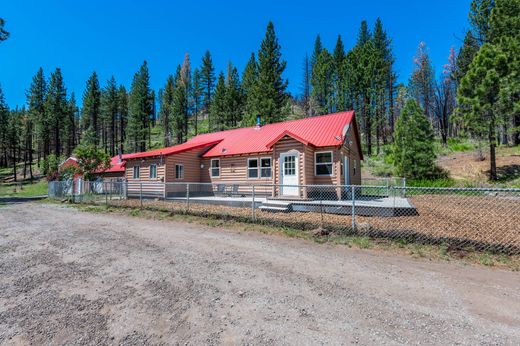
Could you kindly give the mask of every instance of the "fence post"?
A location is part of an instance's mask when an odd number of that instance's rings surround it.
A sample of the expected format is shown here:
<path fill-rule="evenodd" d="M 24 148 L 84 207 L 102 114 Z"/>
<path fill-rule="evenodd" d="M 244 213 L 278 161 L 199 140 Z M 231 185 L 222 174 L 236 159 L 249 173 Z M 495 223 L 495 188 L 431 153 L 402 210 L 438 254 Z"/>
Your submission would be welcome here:
<path fill-rule="evenodd" d="M 252 219 L 254 223 L 256 220 L 255 202 L 255 185 L 252 185 Z"/>
<path fill-rule="evenodd" d="M 190 185 L 188 182 L 186 185 L 186 199 L 187 201 L 186 212 L 189 213 L 190 207 Z"/>
<path fill-rule="evenodd" d="M 356 229 L 355 212 L 355 186 L 353 185 L 351 186 L 352 204 L 352 209 L 351 207 L 352 215 L 352 230 L 354 233 Z"/>
<path fill-rule="evenodd" d="M 142 192 L 143 194 L 142 187 L 142 182 L 140 182 L 140 207 L 142 210 L 143 206 L 143 200 L 142 196 L 143 198 Z"/>
<path fill-rule="evenodd" d="M 105 196 L 105 205 L 108 206 L 108 192 L 106 188 L 107 188 L 107 183 L 105 182 L 103 183 L 104 187 L 103 185 Z"/>
<path fill-rule="evenodd" d="M 403 186 L 402 197 L 406 197 L 406 177 L 404 177 L 403 180 Z"/>
<path fill-rule="evenodd" d="M 324 223 L 323 206 L 323 187 L 320 187 L 320 228 L 324 229 Z"/>

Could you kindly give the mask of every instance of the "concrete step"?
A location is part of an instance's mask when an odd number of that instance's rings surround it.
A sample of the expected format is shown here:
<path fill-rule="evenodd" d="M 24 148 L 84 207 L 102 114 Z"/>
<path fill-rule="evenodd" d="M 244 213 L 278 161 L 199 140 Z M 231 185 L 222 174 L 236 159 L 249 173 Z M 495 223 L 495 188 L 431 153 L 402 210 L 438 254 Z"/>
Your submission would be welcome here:
<path fill-rule="evenodd" d="M 260 206 L 259 209 L 264 211 L 279 212 L 287 212 L 292 210 L 292 203 L 288 202 L 280 201 L 267 201 Z"/>
<path fill-rule="evenodd" d="M 263 211 L 274 212 L 287 212 L 291 210 L 287 207 L 283 207 L 267 206 L 263 205 L 258 208 Z"/>

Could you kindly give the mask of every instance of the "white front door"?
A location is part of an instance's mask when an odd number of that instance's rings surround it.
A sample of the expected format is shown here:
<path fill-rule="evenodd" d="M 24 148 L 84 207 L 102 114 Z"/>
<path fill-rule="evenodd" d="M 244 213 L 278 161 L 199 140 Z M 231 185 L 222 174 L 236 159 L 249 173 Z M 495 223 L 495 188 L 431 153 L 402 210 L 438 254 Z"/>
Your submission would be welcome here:
<path fill-rule="evenodd" d="M 285 153 L 280 155 L 280 172 L 281 176 L 280 180 L 281 184 L 281 194 L 285 196 L 299 196 L 298 179 L 298 154 L 294 153 Z"/>

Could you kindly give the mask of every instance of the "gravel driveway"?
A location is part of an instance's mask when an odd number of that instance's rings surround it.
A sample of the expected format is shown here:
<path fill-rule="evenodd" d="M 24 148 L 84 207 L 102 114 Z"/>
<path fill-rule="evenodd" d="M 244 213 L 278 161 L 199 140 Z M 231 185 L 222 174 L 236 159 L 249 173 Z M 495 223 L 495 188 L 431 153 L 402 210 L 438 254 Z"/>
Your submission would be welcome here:
<path fill-rule="evenodd" d="M 520 338 L 520 274 L 448 262 L 430 262 L 373 251 L 353 249 L 249 232 L 240 232 L 182 223 L 150 220 L 106 214 L 93 214 L 55 205 L 35 204 L 18 204 L 0 207 L 0 343 L 15 344 L 343 344 L 516 344 Z"/>

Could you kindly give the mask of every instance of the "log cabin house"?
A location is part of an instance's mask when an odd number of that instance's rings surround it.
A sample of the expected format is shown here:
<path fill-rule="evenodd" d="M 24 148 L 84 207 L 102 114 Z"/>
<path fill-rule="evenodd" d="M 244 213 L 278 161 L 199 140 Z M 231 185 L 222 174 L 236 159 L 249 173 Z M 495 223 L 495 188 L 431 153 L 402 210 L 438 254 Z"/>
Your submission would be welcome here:
<path fill-rule="evenodd" d="M 359 134 L 354 111 L 338 113 L 282 122 L 197 135 L 185 143 L 165 148 L 125 155 L 125 177 L 128 183 L 127 192 L 129 196 L 136 195 L 142 192 L 145 197 L 175 197 L 185 193 L 176 184 L 151 184 L 160 182 L 171 183 L 212 183 L 205 186 L 193 184 L 189 193 L 212 194 L 222 188 L 233 186 L 231 193 L 244 195 L 251 194 L 251 185 L 266 185 L 255 187 L 255 193 L 275 197 L 306 198 L 311 197 L 312 191 L 306 185 L 361 185 L 360 161 L 363 157 L 361 150 Z"/>

